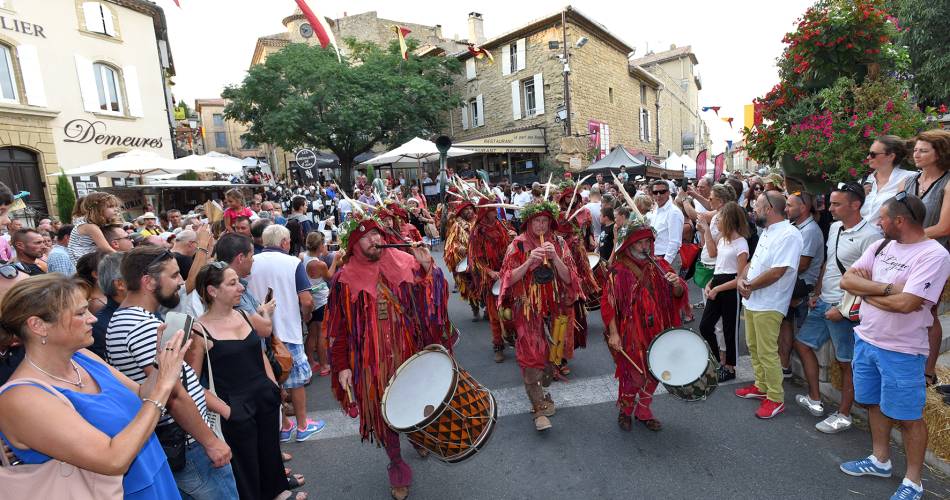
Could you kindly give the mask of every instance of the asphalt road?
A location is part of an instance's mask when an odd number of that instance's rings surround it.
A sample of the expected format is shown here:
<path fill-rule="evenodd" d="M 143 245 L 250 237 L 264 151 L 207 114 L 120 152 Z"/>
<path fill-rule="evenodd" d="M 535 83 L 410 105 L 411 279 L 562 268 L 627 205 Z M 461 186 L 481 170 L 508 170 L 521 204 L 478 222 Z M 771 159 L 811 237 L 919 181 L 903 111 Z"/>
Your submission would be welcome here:
<path fill-rule="evenodd" d="M 433 458 L 420 459 L 404 439 L 403 456 L 415 471 L 411 497 L 419 499 L 650 498 L 889 498 L 899 484 L 905 465 L 900 448 L 894 447 L 895 476 L 889 479 L 849 477 L 838 470 L 839 463 L 870 454 L 870 434 L 857 428 L 835 435 L 825 435 L 813 429 L 817 419 L 795 404 L 793 396 L 806 390 L 793 382 L 786 382 L 786 412 L 767 422 L 754 417 L 758 402 L 736 398 L 731 391 L 753 379 L 744 340 L 740 339 L 739 380 L 722 386 L 704 402 L 686 403 L 664 393 L 656 396 L 652 409 L 665 428 L 656 434 L 637 424 L 629 434 L 616 425 L 614 366 L 603 338 L 603 324 L 598 312 L 589 313 L 589 347 L 575 353 L 570 382 L 551 385 L 557 408 L 551 431 L 536 433 L 512 350 L 503 364 L 493 363 L 490 331 L 486 321 L 471 322 L 471 310 L 453 293 L 449 313 L 464 337 L 454 350 L 459 364 L 494 393 L 499 404 L 500 417 L 491 440 L 477 456 L 459 464 L 444 464 Z M 308 390 L 310 416 L 327 420 L 327 428 L 308 442 L 283 445 L 295 458 L 286 465 L 305 475 L 308 483 L 302 488 L 311 498 L 352 499 L 390 498 L 384 451 L 373 444 L 360 442 L 355 421 L 344 415 L 330 394 L 328 378 L 316 377 Z M 950 497 L 950 481 L 926 470 L 923 483 L 932 499 Z M 698 300 L 698 289 L 691 289 L 691 298 Z"/>

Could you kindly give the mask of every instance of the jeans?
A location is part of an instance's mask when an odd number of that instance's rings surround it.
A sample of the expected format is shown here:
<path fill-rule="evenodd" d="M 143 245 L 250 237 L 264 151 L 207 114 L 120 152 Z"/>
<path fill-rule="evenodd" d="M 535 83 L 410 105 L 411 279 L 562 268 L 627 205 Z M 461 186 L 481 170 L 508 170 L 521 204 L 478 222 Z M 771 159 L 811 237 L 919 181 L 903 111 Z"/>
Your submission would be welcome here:
<path fill-rule="evenodd" d="M 213 466 L 203 447 L 196 442 L 186 446 L 186 464 L 183 470 L 174 473 L 176 483 L 183 499 L 206 500 L 238 500 L 238 495 L 232 468 L 230 464 L 217 468 Z"/>

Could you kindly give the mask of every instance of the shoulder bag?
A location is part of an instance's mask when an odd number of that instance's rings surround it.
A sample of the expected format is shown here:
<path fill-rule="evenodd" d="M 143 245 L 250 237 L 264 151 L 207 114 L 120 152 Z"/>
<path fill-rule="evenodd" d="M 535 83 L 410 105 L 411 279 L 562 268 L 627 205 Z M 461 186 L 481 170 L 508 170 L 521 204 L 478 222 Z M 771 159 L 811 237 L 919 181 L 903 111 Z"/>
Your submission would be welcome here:
<path fill-rule="evenodd" d="M 860 322 L 860 313 L 861 297 L 843 290 L 843 295 L 841 300 L 836 306 L 842 316 L 853 322 Z M 837 255 L 838 245 L 843 226 L 839 230 L 836 240 L 835 253 L 835 257 L 836 263 L 843 277 L 846 270 Z M 875 251 L 874 255 L 875 259 L 891 240 L 886 237 Z"/>

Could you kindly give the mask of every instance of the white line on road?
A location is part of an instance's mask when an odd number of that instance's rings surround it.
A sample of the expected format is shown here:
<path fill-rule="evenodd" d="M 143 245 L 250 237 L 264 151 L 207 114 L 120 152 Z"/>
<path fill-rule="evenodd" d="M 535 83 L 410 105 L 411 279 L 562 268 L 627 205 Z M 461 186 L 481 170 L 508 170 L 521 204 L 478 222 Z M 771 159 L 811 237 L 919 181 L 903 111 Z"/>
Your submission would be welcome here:
<path fill-rule="evenodd" d="M 598 404 L 615 401 L 617 397 L 617 382 L 612 374 L 580 379 L 573 379 L 568 383 L 554 382 L 548 389 L 558 409 Z M 334 410 L 318 411 L 310 417 L 325 420 L 326 428 L 311 439 L 327 439 L 359 435 L 358 419 L 352 419 L 335 408 Z M 497 401 L 499 417 L 528 413 L 531 409 L 523 386 L 517 386 L 491 390 Z M 722 385 L 729 385 L 753 379 L 750 356 L 739 356 L 736 380 Z M 656 394 L 665 394 L 666 390 L 661 384 L 657 389 Z"/>

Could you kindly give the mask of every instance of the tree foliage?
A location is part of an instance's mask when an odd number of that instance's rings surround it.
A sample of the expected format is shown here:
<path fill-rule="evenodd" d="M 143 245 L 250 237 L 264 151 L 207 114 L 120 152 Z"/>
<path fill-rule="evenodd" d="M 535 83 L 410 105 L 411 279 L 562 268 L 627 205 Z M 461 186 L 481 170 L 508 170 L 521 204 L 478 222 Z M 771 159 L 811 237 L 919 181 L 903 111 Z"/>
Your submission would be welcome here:
<path fill-rule="evenodd" d="M 221 96 L 231 101 L 225 109 L 225 117 L 250 125 L 246 138 L 258 143 L 267 143 L 288 150 L 305 147 L 330 150 L 340 159 L 344 186 L 351 186 L 353 160 L 357 155 L 370 151 L 377 143 L 392 147 L 417 136 L 427 137 L 441 129 L 448 110 L 460 106 L 460 99 L 449 91 L 454 75 L 461 70 L 457 60 L 440 56 L 424 57 L 410 56 L 408 62 L 401 59 L 396 42 L 384 50 L 373 44 L 348 39 L 349 55 L 340 63 L 332 50 L 304 44 L 293 44 L 268 57 L 265 63 L 251 68 L 241 85 L 228 87 Z M 410 51 L 416 43 L 410 40 Z"/>
<path fill-rule="evenodd" d="M 72 219 L 72 215 L 76 201 L 76 197 L 71 183 L 69 179 L 66 175 L 60 175 L 57 179 L 56 189 L 57 197 L 56 201 L 59 218 L 64 224 L 70 223 Z"/>
<path fill-rule="evenodd" d="M 950 104 L 950 33 L 947 26 L 947 17 L 950 12 L 950 0 L 891 0 L 894 9 L 902 24 L 908 28 L 901 33 L 900 42 L 906 46 L 910 55 L 910 74 L 912 91 L 921 105 L 937 107 Z"/>

